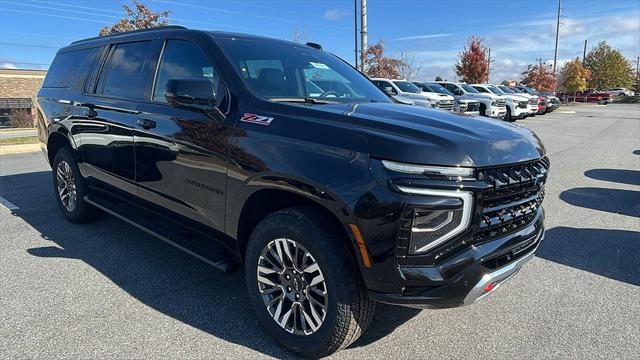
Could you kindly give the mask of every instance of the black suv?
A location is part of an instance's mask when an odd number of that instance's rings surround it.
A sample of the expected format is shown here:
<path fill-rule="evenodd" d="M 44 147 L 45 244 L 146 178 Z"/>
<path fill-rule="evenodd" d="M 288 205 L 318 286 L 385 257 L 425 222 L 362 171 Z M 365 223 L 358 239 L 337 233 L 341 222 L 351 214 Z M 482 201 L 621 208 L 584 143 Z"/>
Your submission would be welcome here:
<path fill-rule="evenodd" d="M 242 265 L 251 302 L 266 331 L 287 348 L 307 356 L 320 357 L 347 346 L 360 336 L 371 320 L 375 301 L 416 307 L 439 308 L 471 304 L 492 292 L 533 256 L 544 235 L 542 201 L 549 164 L 543 145 L 535 134 L 523 127 L 429 109 L 395 104 L 353 67 L 315 44 L 306 45 L 255 36 L 166 27 L 76 41 L 58 52 L 37 97 L 40 138 L 52 171 L 53 188 L 61 211 L 70 222 L 87 222 L 100 212 L 109 213 L 227 273 Z"/>

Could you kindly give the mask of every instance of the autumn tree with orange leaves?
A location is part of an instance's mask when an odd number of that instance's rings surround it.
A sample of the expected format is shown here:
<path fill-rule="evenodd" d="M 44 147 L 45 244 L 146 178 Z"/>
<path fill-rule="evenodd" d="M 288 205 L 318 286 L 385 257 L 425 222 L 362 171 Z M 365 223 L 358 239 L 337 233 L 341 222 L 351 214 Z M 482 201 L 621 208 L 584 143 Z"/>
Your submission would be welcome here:
<path fill-rule="evenodd" d="M 367 47 L 364 59 L 363 60 L 365 70 L 364 72 L 366 76 L 373 78 L 377 77 L 384 78 L 396 79 L 400 78 L 400 68 L 403 63 L 401 60 L 391 57 L 384 56 L 384 41 L 381 40 L 377 43 L 368 47 Z"/>
<path fill-rule="evenodd" d="M 456 65 L 456 73 L 461 81 L 474 84 L 477 83 L 484 83 L 488 81 L 488 69 L 489 67 L 487 53 L 487 49 L 484 45 L 482 39 L 474 35 L 469 38 L 469 42 L 461 53 L 459 53 L 459 59 Z"/>
<path fill-rule="evenodd" d="M 523 77 L 521 83 L 527 86 L 535 89 L 541 92 L 554 92 L 556 85 L 556 79 L 553 73 L 552 66 L 548 64 L 540 62 L 539 64 L 530 64 L 527 69 L 522 74 Z"/>
<path fill-rule="evenodd" d="M 122 5 L 125 11 L 125 17 L 112 26 L 106 26 L 101 29 L 99 35 L 104 36 L 116 33 L 163 26 L 169 25 L 166 19 L 170 14 L 172 12 L 167 10 L 159 12 L 154 12 L 141 2 L 137 0 L 133 0 L 133 7 L 126 4 Z"/>

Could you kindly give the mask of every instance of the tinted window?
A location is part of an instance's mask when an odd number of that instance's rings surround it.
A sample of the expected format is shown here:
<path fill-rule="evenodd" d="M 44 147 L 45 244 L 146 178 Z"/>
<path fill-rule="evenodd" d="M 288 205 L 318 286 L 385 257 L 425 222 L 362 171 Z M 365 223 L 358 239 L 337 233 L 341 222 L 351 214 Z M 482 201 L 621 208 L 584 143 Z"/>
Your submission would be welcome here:
<path fill-rule="evenodd" d="M 145 98 L 145 89 L 147 82 L 143 72 L 146 56 L 150 49 L 151 41 L 138 42 L 119 44 L 113 47 L 110 52 L 108 62 L 100 79 L 99 87 L 104 95 L 141 99 Z"/>
<path fill-rule="evenodd" d="M 346 63 L 331 54 L 302 45 L 273 41 L 259 41 L 236 39 L 219 39 L 219 43 L 237 72 L 251 91 L 257 95 L 275 101 L 288 101 L 303 100 L 307 97 L 315 97 L 315 88 L 306 89 L 309 80 L 327 92 L 319 95 L 329 101 L 348 102 L 358 101 L 363 102 L 374 100 L 384 102 L 389 101 L 369 80 Z"/>
<path fill-rule="evenodd" d="M 226 93 L 218 75 L 208 58 L 198 46 L 190 42 L 182 40 L 168 40 L 164 49 L 157 76 L 156 81 L 153 99 L 157 101 L 166 101 L 163 93 L 165 89 L 168 80 L 178 78 L 204 78 L 209 79 L 212 83 L 214 91 L 214 95 L 219 107 L 222 103 Z"/>
<path fill-rule="evenodd" d="M 100 48 L 92 48 L 87 49 L 79 50 L 60 53 L 56 56 L 47 73 L 47 75 L 43 83 L 43 87 L 47 87 L 66 88 L 71 86 L 79 72 L 80 69 L 84 68 L 85 62 L 93 62 Z"/>
<path fill-rule="evenodd" d="M 489 90 L 486 89 L 482 87 L 476 86 L 472 87 L 479 92 L 484 93 L 489 93 Z"/>
<path fill-rule="evenodd" d="M 410 82 L 406 81 L 394 81 L 394 82 L 398 88 L 400 88 L 402 92 L 416 93 L 420 93 L 422 92 L 417 86 Z"/>

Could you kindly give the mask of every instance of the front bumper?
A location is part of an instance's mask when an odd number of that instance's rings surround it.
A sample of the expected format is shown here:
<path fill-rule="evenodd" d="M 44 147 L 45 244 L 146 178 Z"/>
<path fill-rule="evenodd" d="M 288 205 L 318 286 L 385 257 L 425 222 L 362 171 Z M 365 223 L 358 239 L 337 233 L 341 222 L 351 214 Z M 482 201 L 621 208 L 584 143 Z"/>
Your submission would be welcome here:
<path fill-rule="evenodd" d="M 489 110 L 488 109 L 489 114 L 487 115 L 493 118 L 504 118 L 504 117 L 506 114 L 506 107 L 497 107 L 491 106 Z"/>
<path fill-rule="evenodd" d="M 369 291 L 369 295 L 376 301 L 389 304 L 418 308 L 428 308 L 432 309 L 465 306 L 473 304 L 483 299 L 494 292 L 497 288 L 510 279 L 520 270 L 523 265 L 534 257 L 537 250 L 544 237 L 544 228 L 533 235 L 531 243 L 523 249 L 516 247 L 480 256 L 474 264 L 469 265 L 467 269 L 453 280 L 442 285 L 423 290 L 404 293 L 382 293 L 374 291 Z M 399 271 L 407 278 L 414 278 L 418 276 L 432 277 L 435 272 L 422 268 L 404 268 L 400 267 Z M 495 269 L 488 265 L 495 259 L 506 255 L 513 251 L 513 260 Z"/>
<path fill-rule="evenodd" d="M 512 117 L 514 117 L 518 118 L 523 117 L 529 114 L 529 110 L 527 106 L 527 108 L 522 108 L 517 105 L 513 105 L 512 108 Z"/>

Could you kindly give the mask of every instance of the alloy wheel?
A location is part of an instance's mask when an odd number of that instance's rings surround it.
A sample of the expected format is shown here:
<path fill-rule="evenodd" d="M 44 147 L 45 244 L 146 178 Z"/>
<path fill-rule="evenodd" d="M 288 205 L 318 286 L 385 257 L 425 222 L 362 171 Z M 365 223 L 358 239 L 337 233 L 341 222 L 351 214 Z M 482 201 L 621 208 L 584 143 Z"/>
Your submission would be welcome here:
<path fill-rule="evenodd" d="M 280 238 L 267 243 L 258 260 L 257 275 L 258 288 L 267 310 L 275 322 L 286 331 L 296 335 L 311 335 L 319 329 L 326 317 L 328 305 L 328 294 L 324 276 L 316 260 L 302 245 L 290 239 Z"/>
<path fill-rule="evenodd" d="M 74 211 L 76 204 L 76 195 L 77 197 L 75 181 L 71 167 L 68 162 L 63 160 L 58 164 L 56 172 L 57 172 L 56 179 L 57 177 L 57 188 L 60 200 L 64 207 L 70 212 Z"/>

